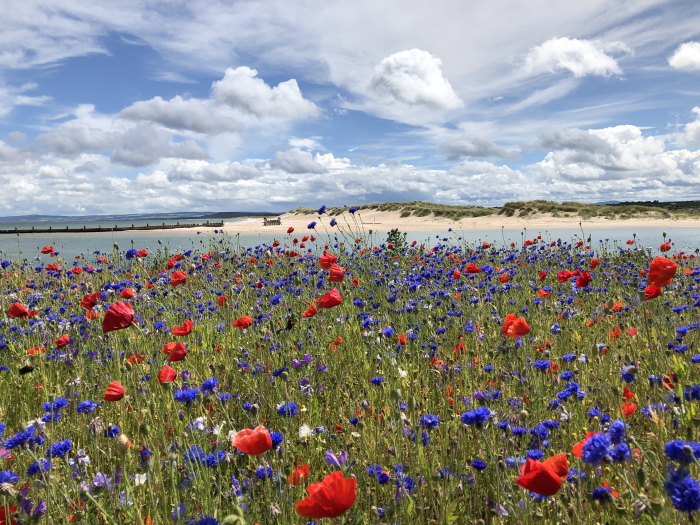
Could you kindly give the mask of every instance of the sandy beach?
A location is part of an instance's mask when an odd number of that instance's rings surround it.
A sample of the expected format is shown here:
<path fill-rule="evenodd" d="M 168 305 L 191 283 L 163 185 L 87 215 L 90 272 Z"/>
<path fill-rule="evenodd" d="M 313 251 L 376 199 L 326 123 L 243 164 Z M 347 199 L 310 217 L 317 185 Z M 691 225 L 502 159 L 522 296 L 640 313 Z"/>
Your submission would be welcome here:
<path fill-rule="evenodd" d="M 335 217 L 339 227 L 345 230 L 356 231 L 368 230 L 387 231 L 397 228 L 401 231 L 443 231 L 451 228 L 455 230 L 511 229 L 578 228 L 581 222 L 584 228 L 627 227 L 632 228 L 655 227 L 700 227 L 700 220 L 682 219 L 634 218 L 626 219 L 608 219 L 600 217 L 590 219 L 554 217 L 548 214 L 526 217 L 508 217 L 504 215 L 495 215 L 472 218 L 466 218 L 456 221 L 451 219 L 432 216 L 420 217 L 413 216 L 401 217 L 401 212 L 385 212 L 373 210 L 361 210 L 352 215 L 347 212 Z M 228 234 L 243 233 L 253 233 L 286 234 L 289 227 L 293 227 L 296 233 L 303 235 L 309 232 L 306 226 L 313 221 L 317 222 L 316 229 L 320 232 L 326 228 L 334 230 L 329 224 L 331 216 L 284 214 L 281 218 L 281 226 L 264 226 L 262 217 L 226 224 L 223 229 Z M 191 228 L 191 230 L 205 232 L 215 228 Z"/>

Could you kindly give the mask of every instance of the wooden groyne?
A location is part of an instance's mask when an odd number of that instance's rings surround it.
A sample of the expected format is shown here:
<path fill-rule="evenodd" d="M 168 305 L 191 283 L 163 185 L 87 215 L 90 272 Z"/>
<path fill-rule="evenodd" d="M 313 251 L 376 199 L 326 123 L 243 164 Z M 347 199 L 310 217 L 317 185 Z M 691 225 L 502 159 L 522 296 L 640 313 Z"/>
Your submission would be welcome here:
<path fill-rule="evenodd" d="M 183 224 L 167 225 L 163 223 L 160 225 L 151 225 L 147 223 L 146 226 L 134 226 L 134 223 L 130 226 L 98 227 L 92 227 L 72 228 L 66 227 L 65 229 L 59 228 L 36 228 L 26 229 L 0 230 L 0 234 L 15 234 L 58 233 L 86 233 L 107 232 L 130 231 L 165 230 L 186 228 L 209 227 L 223 227 L 224 221 L 216 222 L 211 222 L 207 221 L 206 223 L 194 224 Z"/>

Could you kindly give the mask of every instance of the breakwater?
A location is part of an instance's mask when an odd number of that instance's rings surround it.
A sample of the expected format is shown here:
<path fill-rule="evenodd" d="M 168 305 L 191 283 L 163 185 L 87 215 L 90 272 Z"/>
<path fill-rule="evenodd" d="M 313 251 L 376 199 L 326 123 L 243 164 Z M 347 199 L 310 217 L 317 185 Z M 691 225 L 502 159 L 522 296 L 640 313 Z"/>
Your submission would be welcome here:
<path fill-rule="evenodd" d="M 86 233 L 107 232 L 130 231 L 167 230 L 186 228 L 209 227 L 223 227 L 224 221 L 216 222 L 207 221 L 206 223 L 192 224 L 181 224 L 179 223 L 166 225 L 165 223 L 158 225 L 151 225 L 147 223 L 145 226 L 136 226 L 133 224 L 130 226 L 120 226 L 116 225 L 113 227 L 90 227 L 84 226 L 81 228 L 55 228 L 51 227 L 45 228 L 17 229 L 4 229 L 0 230 L 0 234 L 18 234 L 73 233 Z"/>

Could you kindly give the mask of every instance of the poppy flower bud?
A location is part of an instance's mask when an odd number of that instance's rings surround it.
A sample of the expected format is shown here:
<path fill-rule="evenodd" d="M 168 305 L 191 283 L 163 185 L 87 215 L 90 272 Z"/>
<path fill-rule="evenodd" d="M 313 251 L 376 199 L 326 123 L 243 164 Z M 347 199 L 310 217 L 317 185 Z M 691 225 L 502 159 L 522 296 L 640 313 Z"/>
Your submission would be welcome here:
<path fill-rule="evenodd" d="M 632 374 L 636 374 L 638 371 L 637 367 L 633 366 L 629 366 L 626 370 L 627 373 Z"/>
<path fill-rule="evenodd" d="M 359 429 L 363 429 L 365 426 L 365 425 L 364 421 L 360 420 L 359 422 L 358 420 L 357 426 Z"/>
<path fill-rule="evenodd" d="M 408 407 L 410 410 L 414 410 L 416 407 L 416 400 L 414 396 L 411 396 L 408 401 Z"/>
<path fill-rule="evenodd" d="M 285 371 L 280 374 L 281 379 L 284 379 L 282 380 L 287 381 L 289 376 L 288 372 L 286 371 Z"/>
<path fill-rule="evenodd" d="M 390 395 L 393 400 L 398 401 L 401 397 L 401 390 L 397 388 L 392 390 Z"/>
<path fill-rule="evenodd" d="M 529 415 L 530 414 L 526 411 L 528 410 L 522 410 L 519 414 L 519 419 L 522 421 L 526 421 Z"/>

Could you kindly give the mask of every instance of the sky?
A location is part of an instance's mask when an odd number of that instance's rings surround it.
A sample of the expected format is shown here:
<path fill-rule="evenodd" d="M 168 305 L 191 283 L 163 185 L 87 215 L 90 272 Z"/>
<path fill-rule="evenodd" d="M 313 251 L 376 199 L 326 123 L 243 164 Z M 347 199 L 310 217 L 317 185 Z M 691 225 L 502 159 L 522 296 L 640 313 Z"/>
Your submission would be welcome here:
<path fill-rule="evenodd" d="M 487 2 L 387 0 L 313 1 L 121 0 L 117 2 L 70 0 L 51 1 L 7 0 L 0 27 L 0 215 L 134 213 L 190 211 L 285 211 L 295 208 L 422 200 L 447 204 L 499 206 L 506 202 L 539 199 L 587 202 L 700 199 L 700 2 L 676 0 L 491 0 Z"/>

